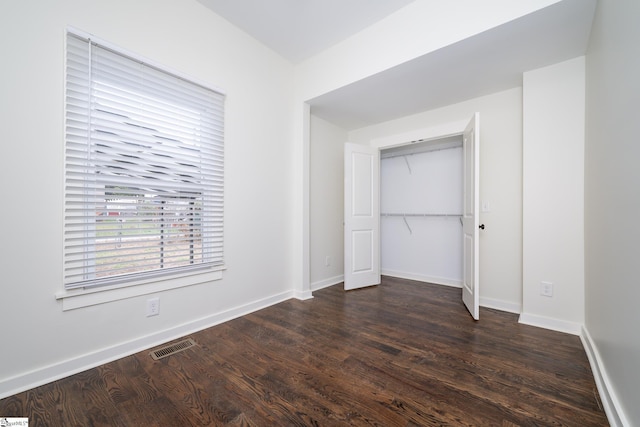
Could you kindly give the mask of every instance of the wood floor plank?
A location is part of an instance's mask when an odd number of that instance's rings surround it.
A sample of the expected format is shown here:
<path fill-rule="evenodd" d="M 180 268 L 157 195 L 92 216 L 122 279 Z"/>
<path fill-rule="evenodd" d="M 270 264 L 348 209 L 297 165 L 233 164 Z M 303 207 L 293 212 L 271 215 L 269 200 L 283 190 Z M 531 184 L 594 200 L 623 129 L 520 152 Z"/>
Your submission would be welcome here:
<path fill-rule="evenodd" d="M 481 308 L 481 321 L 473 321 L 460 301 L 460 289 L 386 277 L 380 286 L 347 292 L 338 285 L 314 292 L 314 298 L 306 301 L 290 300 L 191 335 L 197 346 L 156 362 L 145 351 L 11 397 L 0 400 L 0 416 L 28 416 L 32 426 L 194 426 L 217 425 L 250 426 L 485 426 L 608 426 L 598 398 L 589 363 L 578 337 L 519 324 L 516 314 Z"/>

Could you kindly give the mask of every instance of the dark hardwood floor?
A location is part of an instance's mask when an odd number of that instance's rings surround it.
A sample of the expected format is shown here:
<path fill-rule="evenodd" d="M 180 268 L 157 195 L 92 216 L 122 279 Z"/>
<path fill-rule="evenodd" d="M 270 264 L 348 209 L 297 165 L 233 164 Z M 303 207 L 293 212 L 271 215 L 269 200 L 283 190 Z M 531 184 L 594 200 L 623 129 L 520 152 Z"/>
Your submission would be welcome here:
<path fill-rule="evenodd" d="M 600 405 L 588 360 L 578 337 L 519 324 L 516 315 L 489 309 L 481 309 L 481 320 L 475 323 L 461 304 L 459 289 L 385 277 L 379 286 L 345 293 L 339 285 L 314 292 L 315 299 L 305 301 L 291 300 L 189 336 L 199 345 L 156 362 L 145 351 L 0 401 L 0 416 L 29 416 L 30 426 L 185 426 L 214 425 L 272 426 L 337 426 L 341 425 L 404 426 L 452 425 L 457 426 L 603 426 L 608 424 Z"/>

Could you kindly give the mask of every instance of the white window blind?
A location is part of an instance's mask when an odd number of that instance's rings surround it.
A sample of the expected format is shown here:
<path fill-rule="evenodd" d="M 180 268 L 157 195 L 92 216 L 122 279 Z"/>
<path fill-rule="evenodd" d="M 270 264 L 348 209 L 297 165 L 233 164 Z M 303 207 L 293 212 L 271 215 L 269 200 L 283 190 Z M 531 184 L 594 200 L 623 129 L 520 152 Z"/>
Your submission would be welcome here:
<path fill-rule="evenodd" d="M 166 273 L 177 273 L 223 265 L 224 95 L 123 54 L 80 35 L 69 32 L 67 36 L 66 89 L 65 211 L 64 218 L 64 279 L 66 289 L 114 284 Z"/>

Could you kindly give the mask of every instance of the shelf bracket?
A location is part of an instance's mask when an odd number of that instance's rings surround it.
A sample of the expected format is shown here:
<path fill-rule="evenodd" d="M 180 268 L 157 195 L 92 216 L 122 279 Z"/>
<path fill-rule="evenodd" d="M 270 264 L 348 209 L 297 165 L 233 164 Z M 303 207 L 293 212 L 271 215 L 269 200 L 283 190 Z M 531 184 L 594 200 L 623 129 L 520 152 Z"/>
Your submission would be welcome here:
<path fill-rule="evenodd" d="M 412 230 L 408 223 L 408 222 L 405 215 L 404 217 L 403 215 L 403 219 L 406 226 L 410 234 L 412 234 Z"/>
<path fill-rule="evenodd" d="M 412 174 L 412 172 L 410 164 L 406 155 L 403 155 L 403 157 L 407 166 L 409 173 L 410 174 Z"/>

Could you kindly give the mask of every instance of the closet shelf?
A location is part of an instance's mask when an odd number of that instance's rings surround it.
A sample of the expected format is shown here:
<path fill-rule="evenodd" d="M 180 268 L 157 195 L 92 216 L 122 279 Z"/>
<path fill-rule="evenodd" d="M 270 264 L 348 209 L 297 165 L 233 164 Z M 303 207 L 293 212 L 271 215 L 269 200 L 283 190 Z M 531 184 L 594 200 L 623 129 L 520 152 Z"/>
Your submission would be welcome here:
<path fill-rule="evenodd" d="M 413 234 L 410 226 L 407 220 L 407 217 L 455 217 L 459 219 L 462 226 L 463 223 L 462 220 L 463 214 L 451 214 L 445 213 L 447 214 L 429 213 L 382 213 L 379 215 L 386 217 L 401 217 L 410 234 Z"/>

